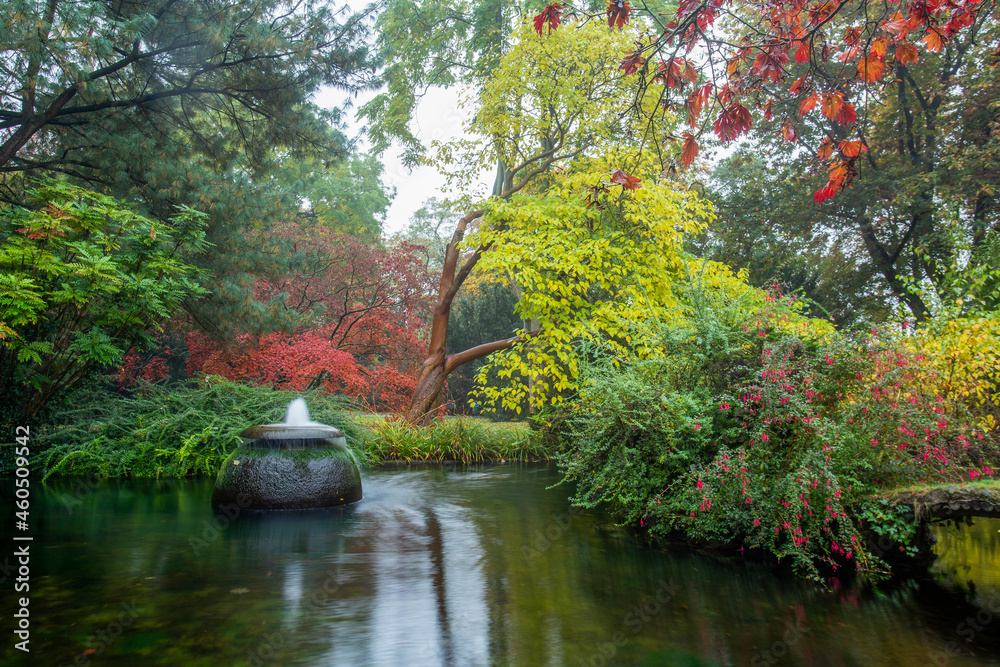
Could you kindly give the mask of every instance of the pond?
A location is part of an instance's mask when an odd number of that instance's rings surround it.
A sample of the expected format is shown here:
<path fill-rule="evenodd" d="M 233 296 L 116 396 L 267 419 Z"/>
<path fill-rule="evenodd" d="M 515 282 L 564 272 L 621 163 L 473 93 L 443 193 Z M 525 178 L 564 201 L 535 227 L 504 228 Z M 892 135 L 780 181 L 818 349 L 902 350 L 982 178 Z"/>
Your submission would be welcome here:
<path fill-rule="evenodd" d="M 940 531 L 939 560 L 927 576 L 870 587 L 842 584 L 827 592 L 772 564 L 714 557 L 645 541 L 613 525 L 601 511 L 571 512 L 557 470 L 547 465 L 498 465 L 469 468 L 438 466 L 389 468 L 365 472 L 365 500 L 350 507 L 301 513 L 279 513 L 248 520 L 215 519 L 209 506 L 213 480 L 99 482 L 72 478 L 33 486 L 30 601 L 32 625 L 30 661 L 12 647 L 11 633 L 0 649 L 0 665 L 574 665 L 1000 665 L 1000 520 L 983 520 L 960 532 Z M 13 518 L 3 519 L 4 544 L 12 544 Z M 11 484 L 3 481 L 4 507 L 10 507 Z"/>

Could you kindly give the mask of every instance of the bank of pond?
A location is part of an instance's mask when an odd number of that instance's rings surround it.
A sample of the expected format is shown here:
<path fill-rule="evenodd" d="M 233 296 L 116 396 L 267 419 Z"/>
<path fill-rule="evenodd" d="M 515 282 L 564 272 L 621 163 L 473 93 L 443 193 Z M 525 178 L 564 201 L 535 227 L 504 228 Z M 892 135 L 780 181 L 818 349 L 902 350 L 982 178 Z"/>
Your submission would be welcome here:
<path fill-rule="evenodd" d="M 934 526 L 936 559 L 928 569 L 875 582 L 844 574 L 818 586 L 770 559 L 727 557 L 649 539 L 614 523 L 602 509 L 571 508 L 569 487 L 552 464 L 509 463 L 472 466 L 428 464 L 365 468 L 363 500 L 350 506 L 304 512 L 253 513 L 212 510 L 212 479 L 100 479 L 92 476 L 56 477 L 32 488 L 31 659 L 56 666 L 99 656 L 104 665 L 386 665 L 748 665 L 801 664 L 1000 665 L 1000 519 L 975 519 L 970 526 Z M 14 664 L 18 657 L 8 641 L 0 650 L 0 664 Z M 4 516 L 3 533 L 8 544 L 15 529 L 12 517 Z M 14 485 L 0 484 L 6 507 Z"/>

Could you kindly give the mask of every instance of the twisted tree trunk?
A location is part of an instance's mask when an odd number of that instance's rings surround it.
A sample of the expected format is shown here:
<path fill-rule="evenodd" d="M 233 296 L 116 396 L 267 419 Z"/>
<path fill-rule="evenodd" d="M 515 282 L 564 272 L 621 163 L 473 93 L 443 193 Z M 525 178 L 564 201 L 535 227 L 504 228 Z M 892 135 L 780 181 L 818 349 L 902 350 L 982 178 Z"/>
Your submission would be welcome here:
<path fill-rule="evenodd" d="M 439 291 L 438 301 L 434 313 L 427 356 L 421 367 L 416 387 L 411 398 L 411 403 L 405 414 L 405 420 L 412 425 L 429 423 L 437 406 L 440 405 L 443 386 L 449 374 L 463 364 L 511 347 L 522 340 L 538 333 L 533 331 L 526 334 L 479 345 L 457 353 L 447 355 L 447 333 L 451 308 L 455 297 L 471 271 L 489 246 L 481 246 L 466 258 L 459 270 L 460 246 L 469 224 L 483 215 L 484 211 L 480 209 L 467 214 L 459 222 L 447 250 Z"/>

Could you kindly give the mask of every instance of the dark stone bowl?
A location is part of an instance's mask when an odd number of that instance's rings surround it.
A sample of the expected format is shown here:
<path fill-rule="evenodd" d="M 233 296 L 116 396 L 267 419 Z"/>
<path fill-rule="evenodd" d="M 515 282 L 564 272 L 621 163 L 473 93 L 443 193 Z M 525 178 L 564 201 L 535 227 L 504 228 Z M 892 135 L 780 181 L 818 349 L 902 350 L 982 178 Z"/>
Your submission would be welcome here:
<path fill-rule="evenodd" d="M 348 449 L 342 432 L 332 427 L 317 424 L 305 426 L 270 425 L 252 427 L 241 433 L 242 443 L 224 462 L 217 479 L 212 498 L 213 507 L 234 506 L 246 510 L 307 509 L 333 506 L 356 502 L 362 498 L 360 471 Z"/>

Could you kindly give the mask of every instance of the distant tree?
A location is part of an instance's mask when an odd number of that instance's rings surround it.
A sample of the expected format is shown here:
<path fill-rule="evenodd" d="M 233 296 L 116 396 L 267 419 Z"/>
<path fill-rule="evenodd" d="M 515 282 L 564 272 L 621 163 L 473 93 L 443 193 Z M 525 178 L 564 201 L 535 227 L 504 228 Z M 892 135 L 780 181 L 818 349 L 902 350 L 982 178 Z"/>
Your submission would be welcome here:
<path fill-rule="evenodd" d="M 296 272 L 277 281 L 260 280 L 256 285 L 257 296 L 264 304 L 279 296 L 285 308 L 299 315 L 310 315 L 308 327 L 321 327 L 334 346 L 367 363 L 388 359 L 409 366 L 417 360 L 419 346 L 416 334 L 430 305 L 419 269 L 419 261 L 408 244 L 385 247 L 378 241 L 369 241 L 336 232 L 320 225 L 289 223 L 277 226 L 268 232 L 268 236 L 281 238 L 291 244 L 291 249 L 298 257 Z"/>
<path fill-rule="evenodd" d="M 874 314 L 903 303 L 916 320 L 925 320 L 935 312 L 934 303 L 962 298 L 955 290 L 954 276 L 994 265 L 1000 236 L 1000 208 L 996 194 L 1000 186 L 1000 105 L 1000 67 L 989 66 L 990 53 L 1000 36 L 1000 28 L 984 11 L 969 30 L 955 35 L 935 53 L 924 53 L 918 62 L 896 65 L 898 79 L 883 91 L 880 106 L 873 106 L 863 140 L 851 141 L 837 122 L 815 113 L 797 123 L 797 134 L 808 143 L 831 137 L 859 155 L 854 168 L 863 182 L 822 203 L 807 194 L 828 180 L 828 174 L 816 169 L 815 156 L 781 139 L 782 121 L 759 119 L 763 131 L 754 141 L 720 164 L 714 175 L 721 219 L 718 225 L 724 254 L 738 254 L 740 229 L 790 245 L 788 254 L 802 250 L 801 241 L 811 238 L 814 269 L 843 284 L 841 295 L 824 288 L 826 302 L 842 313 L 847 304 Z M 983 284 L 980 297 L 985 299 L 996 284 Z"/>
<path fill-rule="evenodd" d="M 760 155 L 763 150 L 760 144 L 753 144 L 720 161 L 714 171 L 706 196 L 714 203 L 717 216 L 703 234 L 690 239 L 692 251 L 701 256 L 747 272 L 747 280 L 754 286 L 766 288 L 776 283 L 784 291 L 798 291 L 810 306 L 810 314 L 816 317 L 826 317 L 839 326 L 848 327 L 865 320 L 879 322 L 890 315 L 894 307 L 890 291 L 883 286 L 867 259 L 865 249 L 860 239 L 845 230 L 828 227 L 813 211 L 816 207 L 805 185 L 809 177 L 778 160 L 768 160 Z"/>
<path fill-rule="evenodd" d="M 429 307 L 419 260 L 405 244 L 385 248 L 378 242 L 338 233 L 321 224 L 296 222 L 277 225 L 260 236 L 262 244 L 279 243 L 293 255 L 296 272 L 275 281 L 261 278 L 255 284 L 258 307 L 265 310 L 277 307 L 287 311 L 283 317 L 297 324 L 292 330 L 263 333 L 240 331 L 230 341 L 216 341 L 201 332 L 188 334 L 188 371 L 220 375 L 230 379 L 304 391 L 320 387 L 349 396 L 372 408 L 399 410 L 414 386 L 413 373 L 420 360 L 423 345 L 417 337 Z"/>
<path fill-rule="evenodd" d="M 396 234 L 396 238 L 419 247 L 424 258 L 424 270 L 430 276 L 439 278 L 444 265 L 448 243 L 447 233 L 456 216 L 454 210 L 436 197 L 426 199 L 423 205 L 412 214 L 407 228 L 402 232 Z"/>
<path fill-rule="evenodd" d="M 452 354 L 497 340 L 513 338 L 522 327 L 523 322 L 515 310 L 518 298 L 511 286 L 483 278 L 457 296 L 449 325 L 448 350 Z M 469 396 L 476 386 L 476 376 L 487 362 L 487 358 L 479 358 L 459 367 L 450 375 L 448 381 L 449 395 L 456 401 L 456 411 L 465 412 L 471 409 Z M 485 379 L 487 385 L 496 386 L 500 380 L 495 373 Z M 498 412 L 504 416 L 510 416 L 515 412 L 502 410 Z"/>
<path fill-rule="evenodd" d="M 520 3 L 510 0 L 488 0 L 467 4 L 436 0 L 386 0 L 376 20 L 376 49 L 383 68 L 381 74 L 384 89 L 361 108 L 361 114 L 368 122 L 367 132 L 379 152 L 394 142 L 402 144 L 404 165 L 417 165 L 427 149 L 411 129 L 413 114 L 419 100 L 433 87 L 447 87 L 458 84 L 477 86 L 497 63 L 499 58 L 509 45 L 510 36 L 522 10 Z"/>
<path fill-rule="evenodd" d="M 301 218 L 321 225 L 339 233 L 362 237 L 373 240 L 382 236 L 382 226 L 394 193 L 382 184 L 383 165 L 372 155 L 355 154 L 343 159 L 324 160 L 317 157 L 292 158 L 283 160 L 273 169 L 273 179 L 295 196 Z"/>

